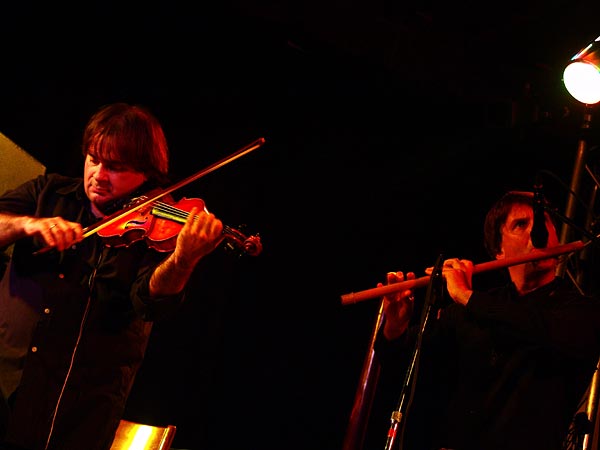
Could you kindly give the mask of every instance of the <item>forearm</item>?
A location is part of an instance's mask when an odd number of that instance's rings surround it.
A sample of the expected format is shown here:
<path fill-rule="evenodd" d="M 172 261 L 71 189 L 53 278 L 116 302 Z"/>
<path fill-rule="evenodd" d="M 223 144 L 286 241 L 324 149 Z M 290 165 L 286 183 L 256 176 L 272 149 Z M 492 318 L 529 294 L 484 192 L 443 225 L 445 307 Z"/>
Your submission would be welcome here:
<path fill-rule="evenodd" d="M 394 340 L 398 338 L 405 333 L 408 327 L 408 321 L 404 322 L 396 321 L 396 323 L 392 323 L 392 321 L 385 321 L 383 329 L 383 335 L 386 339 L 390 341 Z"/>
<path fill-rule="evenodd" d="M 27 235 L 26 228 L 27 222 L 32 220 L 32 218 L 28 216 L 16 216 L 4 213 L 0 213 L 0 248 L 11 244 L 17 240 L 26 236 Z"/>
<path fill-rule="evenodd" d="M 191 275 L 196 265 L 185 263 L 178 259 L 174 252 L 160 264 L 155 270 L 150 279 L 149 288 L 149 292 L 152 297 L 160 297 L 174 295 L 179 293 L 183 290 Z"/>
<path fill-rule="evenodd" d="M 374 348 L 378 361 L 388 370 L 397 368 L 405 364 L 410 353 L 409 350 L 411 345 L 409 339 L 413 337 L 407 329 L 402 335 L 390 340 L 384 334 L 383 329 L 380 329 L 375 339 Z"/>

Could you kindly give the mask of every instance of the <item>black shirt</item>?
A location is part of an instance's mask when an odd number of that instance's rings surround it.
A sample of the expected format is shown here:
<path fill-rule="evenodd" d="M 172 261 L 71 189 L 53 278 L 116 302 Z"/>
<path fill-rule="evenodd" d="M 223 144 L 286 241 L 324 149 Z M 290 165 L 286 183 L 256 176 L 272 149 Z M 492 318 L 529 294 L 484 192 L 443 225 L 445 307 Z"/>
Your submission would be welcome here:
<path fill-rule="evenodd" d="M 137 372 L 143 359 L 154 320 L 171 314 L 183 299 L 183 294 L 167 298 L 153 299 L 148 294 L 149 279 L 154 269 L 169 254 L 151 249 L 141 240 L 130 245 L 108 247 L 100 237 L 94 234 L 67 251 L 35 254 L 42 244 L 32 239 L 20 239 L 12 247 L 12 258 L 0 283 L 0 386 L 3 396 L 12 406 L 9 417 L 1 427 L 6 429 L 5 441 L 30 450 L 44 449 L 49 439 L 49 449 L 74 450 L 105 450 L 109 448 Z M 96 221 L 91 212 L 81 179 L 50 174 L 40 176 L 0 196 L 0 211 L 43 217 L 60 216 L 88 227 Z"/>
<path fill-rule="evenodd" d="M 408 413 L 406 436 L 409 448 L 429 449 L 450 448 L 460 450 L 560 450 L 567 435 L 569 426 L 590 383 L 600 354 L 600 303 L 595 299 L 582 296 L 567 282 L 557 278 L 551 283 L 523 296 L 518 296 L 513 284 L 488 292 L 474 292 L 466 306 L 453 303 L 442 310 L 438 319 L 429 322 L 424 335 L 418 381 L 413 406 Z M 380 334 L 377 339 L 375 349 L 383 367 L 402 361 L 406 362 L 413 349 L 417 328 L 411 328 L 402 338 L 389 342 Z"/>

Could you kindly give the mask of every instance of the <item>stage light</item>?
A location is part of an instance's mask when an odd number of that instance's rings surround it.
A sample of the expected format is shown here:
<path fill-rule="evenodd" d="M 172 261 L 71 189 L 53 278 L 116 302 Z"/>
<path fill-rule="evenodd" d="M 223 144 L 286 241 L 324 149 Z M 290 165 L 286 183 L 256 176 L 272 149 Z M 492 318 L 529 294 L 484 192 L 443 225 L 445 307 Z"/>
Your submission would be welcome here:
<path fill-rule="evenodd" d="M 577 100 L 587 105 L 592 105 L 598 103 L 600 99 L 600 35 L 571 58 L 570 62 L 565 69 L 563 75 L 563 81 L 569 93 Z"/>

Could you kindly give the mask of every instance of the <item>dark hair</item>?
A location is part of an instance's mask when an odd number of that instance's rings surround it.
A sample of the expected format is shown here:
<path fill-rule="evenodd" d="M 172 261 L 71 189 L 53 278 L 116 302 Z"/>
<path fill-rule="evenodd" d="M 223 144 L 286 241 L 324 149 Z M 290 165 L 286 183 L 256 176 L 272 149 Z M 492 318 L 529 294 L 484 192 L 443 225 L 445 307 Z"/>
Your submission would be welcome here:
<path fill-rule="evenodd" d="M 484 225 L 484 246 L 489 255 L 494 258 L 501 251 L 502 239 L 501 228 L 505 223 L 510 212 L 513 206 L 517 204 L 527 205 L 533 207 L 533 201 L 534 193 L 526 191 L 509 191 L 493 204 L 486 215 Z M 551 209 L 552 205 L 544 198 L 544 202 L 547 209 Z M 555 226 L 557 226 L 556 217 L 552 214 L 550 214 Z"/>
<path fill-rule="evenodd" d="M 144 107 L 120 102 L 103 106 L 90 118 L 85 127 L 82 142 L 82 152 L 85 157 L 90 151 L 101 160 L 117 161 L 128 166 L 141 173 L 145 174 L 148 180 L 161 184 L 167 181 L 169 167 L 169 151 L 164 132 L 157 118 Z"/>

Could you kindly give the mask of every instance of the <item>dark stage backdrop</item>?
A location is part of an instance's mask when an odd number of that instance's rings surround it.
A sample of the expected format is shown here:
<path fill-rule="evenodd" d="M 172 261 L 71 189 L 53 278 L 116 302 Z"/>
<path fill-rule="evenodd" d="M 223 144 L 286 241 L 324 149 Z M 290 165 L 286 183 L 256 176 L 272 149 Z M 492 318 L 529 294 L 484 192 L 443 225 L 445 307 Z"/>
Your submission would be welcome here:
<path fill-rule="evenodd" d="M 206 258 L 193 276 L 187 301 L 176 317 L 155 325 L 153 337 L 127 409 L 127 418 L 150 423 L 171 423 L 177 426 L 174 448 L 198 450 L 261 449 L 341 449 L 379 301 L 342 306 L 341 295 L 374 287 L 392 270 L 423 272 L 441 253 L 484 262 L 482 223 L 487 206 L 507 189 L 531 189 L 540 170 L 548 171 L 543 181 L 548 195 L 564 206 L 576 151 L 583 110 L 565 91 L 560 78 L 566 60 L 599 32 L 594 25 L 572 25 L 577 9 L 566 15 L 547 7 L 540 18 L 516 3 L 492 17 L 476 11 L 452 11 L 442 5 L 400 7 L 389 2 L 376 11 L 365 2 L 360 11 L 310 1 L 303 6 L 234 3 L 200 10 L 170 2 L 124 8 L 108 2 L 71 11 L 25 3 L 9 7 L 3 17 L 0 80 L 0 131 L 51 170 L 77 175 L 83 170 L 79 144 L 85 121 L 102 104 L 117 101 L 140 103 L 152 109 L 163 123 L 171 146 L 173 181 L 188 177 L 262 136 L 266 145 L 186 186 L 178 195 L 201 198 L 228 226 L 246 225 L 248 232 L 261 235 L 263 254 L 241 258 L 219 251 Z M 370 448 L 382 447 L 401 381 L 388 380 L 377 399 L 368 435 Z M 502 278 L 499 273 L 477 279 L 482 286 Z M 564 25 L 568 33 L 552 32 Z"/>

